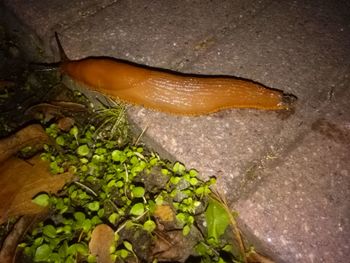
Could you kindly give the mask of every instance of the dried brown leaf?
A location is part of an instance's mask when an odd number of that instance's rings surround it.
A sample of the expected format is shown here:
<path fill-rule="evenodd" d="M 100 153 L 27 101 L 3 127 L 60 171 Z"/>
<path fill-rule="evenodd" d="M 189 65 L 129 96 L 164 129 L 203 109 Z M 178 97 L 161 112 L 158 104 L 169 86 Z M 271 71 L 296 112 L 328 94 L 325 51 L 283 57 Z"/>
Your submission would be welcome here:
<path fill-rule="evenodd" d="M 89 249 L 91 254 L 96 256 L 97 260 L 97 263 L 113 263 L 113 262 L 110 255 L 110 248 L 113 244 L 114 240 L 114 232 L 112 228 L 105 224 L 101 224 L 97 226 L 96 226 L 91 235 L 91 239 L 89 245 Z"/>
<path fill-rule="evenodd" d="M 60 119 L 59 119 L 57 123 L 58 124 L 58 128 L 63 131 L 67 132 L 72 128 L 75 123 L 75 120 L 72 118 L 68 117 L 64 117 Z"/>
<path fill-rule="evenodd" d="M 27 146 L 36 146 L 36 147 L 48 142 L 49 140 L 48 136 L 43 129 L 39 124 L 34 124 L 26 127 L 22 129 L 16 133 L 6 138 L 0 140 L 0 163 L 16 153 L 21 149 Z"/>
<path fill-rule="evenodd" d="M 49 163 L 41 160 L 39 156 L 35 156 L 29 160 L 25 161 L 21 159 L 13 157 L 2 163 L 0 170 L 0 220 L 0 224 L 6 221 L 8 217 L 29 214 L 35 214 L 41 212 L 43 208 L 33 203 L 32 198 L 40 192 L 46 192 L 57 193 L 68 181 L 72 179 L 72 174 L 67 173 L 56 175 L 52 175 L 49 170 Z"/>
<path fill-rule="evenodd" d="M 161 221 L 167 222 L 174 221 L 175 216 L 174 213 L 174 212 L 170 205 L 157 205 L 155 210 L 154 212 L 154 216 Z"/>
<path fill-rule="evenodd" d="M 27 115 L 31 116 L 36 119 L 40 119 L 44 118 L 45 120 L 49 120 L 55 117 L 59 117 L 60 118 L 65 116 L 67 112 L 81 112 L 86 111 L 86 107 L 82 104 L 72 102 L 60 101 L 53 101 L 50 103 L 41 103 L 34 105 L 30 107 L 25 111 L 25 115 Z"/>
<path fill-rule="evenodd" d="M 154 242 L 151 252 L 151 258 L 159 260 L 157 262 L 172 261 L 182 262 L 188 258 L 191 253 L 193 246 L 192 242 L 189 237 L 184 237 L 181 230 L 173 230 L 175 231 L 161 232 L 156 232 L 157 237 Z"/>

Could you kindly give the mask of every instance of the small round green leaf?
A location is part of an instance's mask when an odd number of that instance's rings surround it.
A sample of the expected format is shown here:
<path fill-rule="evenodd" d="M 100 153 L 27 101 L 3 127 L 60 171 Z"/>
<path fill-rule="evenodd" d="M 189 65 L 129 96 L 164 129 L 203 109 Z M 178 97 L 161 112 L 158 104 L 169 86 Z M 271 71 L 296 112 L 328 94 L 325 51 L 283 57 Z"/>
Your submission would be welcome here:
<path fill-rule="evenodd" d="M 105 212 L 106 211 L 102 208 L 103 209 L 99 209 L 97 213 L 97 215 L 101 218 L 104 216 Z"/>
<path fill-rule="evenodd" d="M 176 162 L 173 167 L 173 171 L 176 173 L 181 174 L 186 170 L 185 166 L 179 162 Z"/>
<path fill-rule="evenodd" d="M 71 128 L 69 132 L 69 133 L 75 137 L 76 138 L 78 134 L 78 132 L 79 132 L 77 127 L 75 126 Z"/>
<path fill-rule="evenodd" d="M 149 231 L 147 232 L 152 232 L 156 227 L 156 225 L 154 221 L 152 220 L 147 220 L 143 225 L 144 230 Z"/>
<path fill-rule="evenodd" d="M 98 211 L 100 207 L 100 205 L 98 201 L 94 201 L 90 203 L 87 205 L 87 206 L 89 210 L 94 211 Z"/>
<path fill-rule="evenodd" d="M 77 243 L 75 244 L 76 246 L 76 251 L 80 254 L 86 256 L 88 255 L 88 247 L 85 245 L 81 243 Z"/>
<path fill-rule="evenodd" d="M 77 211 L 79 212 L 75 212 L 74 214 L 74 218 L 79 222 L 83 222 L 85 219 L 85 214 L 81 212 Z"/>
<path fill-rule="evenodd" d="M 190 182 L 191 186 L 192 184 L 193 186 L 198 184 L 198 179 L 194 177 L 192 178 L 191 178 L 189 182 Z"/>
<path fill-rule="evenodd" d="M 43 243 L 44 239 L 43 237 L 39 237 L 35 239 L 33 243 L 34 246 L 39 246 Z M 34 234 L 33 232 L 32 235 Z"/>
<path fill-rule="evenodd" d="M 112 155 L 112 160 L 115 161 L 120 161 L 122 160 L 123 152 L 119 150 L 114 150 L 111 155 Z"/>
<path fill-rule="evenodd" d="M 82 222 L 82 227 L 85 232 L 91 231 L 90 230 L 92 226 L 91 220 L 89 219 L 87 219 Z"/>
<path fill-rule="evenodd" d="M 89 256 L 88 254 L 87 261 L 89 263 L 93 263 L 97 262 L 97 259 L 95 255 L 90 254 Z"/>
<path fill-rule="evenodd" d="M 50 256 L 50 262 L 56 262 L 54 263 L 58 262 L 61 262 L 61 258 L 59 254 L 57 253 L 51 253 Z"/>
<path fill-rule="evenodd" d="M 117 219 L 119 218 L 119 214 L 115 213 L 112 213 L 109 217 L 108 219 L 110 223 L 115 224 Z"/>
<path fill-rule="evenodd" d="M 52 251 L 49 245 L 47 244 L 43 244 L 36 249 L 34 257 L 34 261 L 43 261 L 47 262 L 49 258 Z"/>
<path fill-rule="evenodd" d="M 164 168 L 162 170 L 161 168 L 161 173 L 164 175 L 168 175 L 169 174 L 169 170 L 168 170 Z"/>
<path fill-rule="evenodd" d="M 123 181 L 120 180 L 116 182 L 116 187 L 119 188 L 123 187 L 124 185 Z"/>
<path fill-rule="evenodd" d="M 120 249 L 119 251 L 118 249 L 118 254 L 120 254 L 120 256 L 124 259 L 128 257 L 129 253 L 126 249 Z"/>
<path fill-rule="evenodd" d="M 82 156 L 86 156 L 89 155 L 90 151 L 89 147 L 85 144 L 80 146 L 77 149 L 77 151 L 78 155 Z"/>
<path fill-rule="evenodd" d="M 174 176 L 170 178 L 170 182 L 175 185 L 179 183 L 181 179 L 181 177 Z"/>
<path fill-rule="evenodd" d="M 195 190 L 196 195 L 202 195 L 204 193 L 205 189 L 203 186 L 200 187 Z"/>
<path fill-rule="evenodd" d="M 55 238 L 56 234 L 56 228 L 52 225 L 47 225 L 45 226 L 44 226 L 43 230 L 43 234 L 47 236 L 47 237 L 54 238 Z"/>
<path fill-rule="evenodd" d="M 181 221 L 179 222 L 182 223 L 186 222 L 186 220 L 188 216 L 189 215 L 187 215 L 183 213 L 178 213 L 176 216 L 177 220 Z"/>
<path fill-rule="evenodd" d="M 145 193 L 145 189 L 144 188 L 139 186 L 140 187 L 135 187 L 132 189 L 132 193 L 135 198 L 139 198 L 143 197 Z"/>
<path fill-rule="evenodd" d="M 182 232 L 184 236 L 187 236 L 190 232 L 190 226 L 189 225 L 185 225 Z"/>
<path fill-rule="evenodd" d="M 144 204 L 142 203 L 137 203 L 134 205 L 133 206 L 130 211 L 130 214 L 137 216 L 142 215 L 144 212 Z"/>
<path fill-rule="evenodd" d="M 189 171 L 189 175 L 192 177 L 196 177 L 198 174 L 198 172 L 196 170 L 192 169 Z"/>
<path fill-rule="evenodd" d="M 63 136 L 58 136 L 56 139 L 56 143 L 61 146 L 64 146 L 65 144 L 65 140 Z"/>
<path fill-rule="evenodd" d="M 43 207 L 47 207 L 49 204 L 49 199 L 50 199 L 48 195 L 46 194 L 39 194 L 39 195 L 35 197 L 32 201 L 34 203 L 38 205 Z"/>

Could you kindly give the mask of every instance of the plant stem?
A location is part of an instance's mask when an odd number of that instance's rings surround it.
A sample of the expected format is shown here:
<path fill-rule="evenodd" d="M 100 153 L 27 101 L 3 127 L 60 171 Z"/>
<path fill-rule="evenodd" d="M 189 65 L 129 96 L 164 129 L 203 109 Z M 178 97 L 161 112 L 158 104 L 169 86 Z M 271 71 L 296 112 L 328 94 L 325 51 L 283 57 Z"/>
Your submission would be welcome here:
<path fill-rule="evenodd" d="M 92 189 L 85 185 L 77 181 L 74 182 L 74 183 L 83 188 L 92 194 L 96 197 L 98 197 L 98 196 Z"/>
<path fill-rule="evenodd" d="M 230 208 L 228 206 L 226 199 L 220 194 L 219 194 L 217 190 L 213 190 L 211 196 L 216 200 L 221 203 L 227 214 L 229 218 L 230 224 L 232 227 L 233 233 L 239 245 L 240 253 L 243 258 L 243 262 L 245 263 L 249 262 L 247 260 L 245 249 L 245 248 L 240 231 L 237 225 L 237 223 L 231 212 Z"/>

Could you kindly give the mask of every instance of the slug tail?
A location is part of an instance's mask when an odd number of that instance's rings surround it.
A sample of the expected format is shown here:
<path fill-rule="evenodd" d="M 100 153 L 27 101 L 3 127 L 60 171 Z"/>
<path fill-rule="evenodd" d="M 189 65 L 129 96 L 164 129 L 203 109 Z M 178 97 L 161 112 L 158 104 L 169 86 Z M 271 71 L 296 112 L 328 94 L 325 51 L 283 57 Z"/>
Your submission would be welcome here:
<path fill-rule="evenodd" d="M 55 33 L 55 37 L 57 45 L 59 50 L 60 58 L 61 62 L 65 62 L 69 61 L 69 59 L 66 54 L 59 39 L 58 33 L 56 31 Z"/>

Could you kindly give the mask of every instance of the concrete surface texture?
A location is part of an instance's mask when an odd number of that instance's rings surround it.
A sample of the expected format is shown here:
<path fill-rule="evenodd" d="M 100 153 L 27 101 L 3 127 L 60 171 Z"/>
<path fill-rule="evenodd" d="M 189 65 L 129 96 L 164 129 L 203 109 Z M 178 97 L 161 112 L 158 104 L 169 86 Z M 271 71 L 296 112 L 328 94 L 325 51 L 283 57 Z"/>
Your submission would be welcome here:
<path fill-rule="evenodd" d="M 339 1 L 272 1 L 190 0 L 184 1 L 164 0 L 160 1 L 138 0 L 71 1 L 65 0 L 2 0 L 3 4 L 41 40 L 46 51 L 57 55 L 52 32 L 59 31 L 67 55 L 73 59 L 91 56 L 109 56 L 124 59 L 141 64 L 184 72 L 207 74 L 224 74 L 247 78 L 298 96 L 299 100 L 294 114 L 285 120 L 278 113 L 252 110 L 229 110 L 207 116 L 195 117 L 174 116 L 134 106 L 129 108 L 130 119 L 141 129 L 148 127 L 144 138 L 156 151 L 166 152 L 169 156 L 199 170 L 203 177 L 215 175 L 233 208 L 237 208 L 240 214 L 240 223 L 250 241 L 278 262 L 348 262 L 350 227 L 349 217 L 350 179 L 350 91 L 350 5 L 347 0 Z"/>

